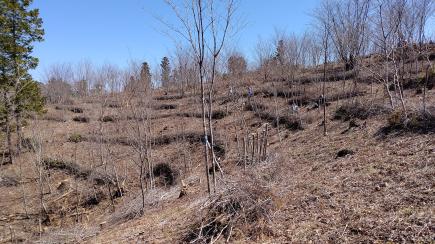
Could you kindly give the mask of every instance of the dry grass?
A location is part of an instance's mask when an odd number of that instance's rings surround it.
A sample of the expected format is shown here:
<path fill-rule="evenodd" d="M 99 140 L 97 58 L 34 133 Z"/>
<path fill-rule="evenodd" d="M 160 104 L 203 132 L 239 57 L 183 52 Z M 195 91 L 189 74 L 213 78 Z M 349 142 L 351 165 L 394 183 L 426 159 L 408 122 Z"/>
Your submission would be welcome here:
<path fill-rule="evenodd" d="M 315 81 L 299 87 L 302 92 L 289 99 L 290 88 L 285 81 L 278 84 L 282 96 L 270 96 L 271 84 L 252 81 L 234 88 L 236 93 L 243 94 L 249 84 L 256 92 L 250 103 L 242 96 L 228 98 L 228 87 L 216 88 L 214 126 L 216 139 L 214 148 L 218 155 L 225 179 L 217 173 L 218 193 L 209 198 L 205 188 L 204 139 L 201 131 L 200 108 L 197 97 L 188 93 L 183 98 L 175 93 L 156 95 L 151 107 L 158 108 L 173 104 L 175 109 L 150 110 L 152 147 L 149 159 L 156 165 L 168 165 L 157 172 L 159 187 L 145 192 L 145 213 L 139 214 L 142 203 L 137 165 L 138 155 L 133 146 L 137 142 L 128 129 L 138 118 L 129 117 L 128 111 L 121 111 L 119 101 L 113 101 L 114 106 L 106 105 L 104 113 L 112 118 L 101 119 L 101 103 L 96 97 L 85 101 L 76 100 L 74 107 L 83 108 L 88 123 L 77 123 L 70 120 L 75 114 L 48 106 L 48 112 L 43 120 L 30 120 L 30 126 L 24 127 L 25 137 L 30 139 L 35 131 L 42 133 L 43 158 L 56 160 L 47 160 L 44 174 L 44 200 L 49 211 L 50 222 L 43 225 L 43 233 L 40 239 L 38 223 L 40 204 L 37 171 L 35 167 L 35 151 L 27 150 L 16 158 L 16 164 L 0 165 L 0 242 L 9 241 L 9 225 L 15 231 L 14 239 L 26 242 L 86 242 L 91 243 L 114 242 L 176 243 L 183 240 L 205 242 L 213 240 L 246 243 L 260 242 L 269 243 L 359 243 L 414 242 L 429 243 L 435 239 L 433 231 L 435 156 L 435 140 L 431 130 L 427 130 L 433 123 L 432 117 L 420 117 L 416 112 L 421 106 L 421 96 L 410 90 L 405 91 L 409 114 L 389 123 L 396 126 L 388 135 L 380 138 L 376 136 L 379 129 L 389 124 L 383 109 L 388 102 L 379 84 L 374 84 L 373 93 L 352 92 L 351 81 L 343 88 L 344 81 L 327 83 L 327 137 L 322 134 L 322 106 L 319 102 L 320 86 Z M 278 117 L 281 127 L 269 127 L 267 159 L 244 170 L 238 164 L 242 145 L 241 136 L 259 130 L 266 121 L 275 124 Z M 289 108 L 289 102 L 300 101 L 300 112 L 292 114 Z M 30 218 L 26 219 L 23 205 L 22 190 L 25 194 Z M 428 105 L 434 104 L 435 91 L 428 90 Z M 319 73 L 309 69 L 304 75 L 311 80 Z M 360 91 L 371 91 L 369 86 L 359 84 Z M 340 111 L 340 119 L 331 121 L 336 111 Z M 101 142 L 99 133 L 101 124 L 104 134 Z M 23 179 L 19 180 L 20 164 L 23 170 Z M 122 194 L 118 194 L 117 181 L 121 184 Z M 362 105 L 350 106 L 354 102 L 365 101 Z M 76 209 L 81 217 L 76 224 Z M 351 74 L 340 73 L 341 79 Z M 179 199 L 181 190 L 186 194 Z M 306 104 L 317 103 L 317 107 Z"/>

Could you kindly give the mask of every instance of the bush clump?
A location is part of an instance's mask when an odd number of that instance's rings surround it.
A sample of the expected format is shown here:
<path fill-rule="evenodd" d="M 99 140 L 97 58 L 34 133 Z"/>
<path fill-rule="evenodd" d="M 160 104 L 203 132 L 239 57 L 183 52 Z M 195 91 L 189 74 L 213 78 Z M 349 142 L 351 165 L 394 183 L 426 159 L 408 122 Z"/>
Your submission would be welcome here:
<path fill-rule="evenodd" d="M 354 153 L 354 151 L 349 149 L 342 149 L 338 151 L 336 157 L 336 158 L 340 158 L 345 157 L 348 155 L 353 155 Z"/>
<path fill-rule="evenodd" d="M 385 135 L 393 133 L 404 133 L 408 132 L 413 133 L 422 133 L 420 134 L 435 133 L 435 116 L 430 113 L 422 111 L 413 111 L 406 114 L 402 111 L 396 111 L 391 113 L 387 120 L 387 125 L 379 130 L 379 134 L 383 134 Z"/>
<path fill-rule="evenodd" d="M 107 102 L 109 103 L 105 104 L 106 107 L 113 108 L 120 108 L 121 106 L 119 103 L 115 102 L 111 101 L 113 102 Z"/>
<path fill-rule="evenodd" d="M 65 172 L 70 175 L 74 175 L 75 177 L 83 179 L 87 179 L 91 175 L 91 171 L 86 169 L 84 169 L 79 165 L 75 163 L 71 162 L 67 162 L 62 160 L 56 159 L 47 158 L 42 160 L 43 164 L 46 169 L 50 169 L 61 170 Z"/>
<path fill-rule="evenodd" d="M 85 111 L 81 108 L 77 107 L 70 107 L 69 110 L 70 111 L 74 113 L 82 113 Z"/>
<path fill-rule="evenodd" d="M 81 123 L 89 123 L 90 120 L 89 117 L 83 116 L 75 116 L 74 118 L 73 116 L 73 121 Z"/>
<path fill-rule="evenodd" d="M 65 122 L 67 121 L 63 115 L 57 114 L 48 114 L 46 115 L 45 115 L 41 118 L 44 120 L 58 122 Z"/>
<path fill-rule="evenodd" d="M 284 125 L 286 129 L 294 131 L 301 130 L 303 130 L 302 121 L 298 118 L 294 116 L 277 116 L 274 114 L 269 112 L 263 111 L 261 112 L 256 112 L 255 115 L 260 118 L 266 120 L 272 124 L 272 126 L 276 127 L 280 125 Z"/>
<path fill-rule="evenodd" d="M 116 116 L 112 115 L 106 115 L 102 117 L 101 116 L 100 121 L 101 121 L 105 123 L 109 122 L 113 122 L 117 121 L 117 120 Z"/>
<path fill-rule="evenodd" d="M 31 151 L 35 151 L 39 146 L 40 148 L 40 143 L 36 140 L 33 138 L 24 138 L 21 140 L 21 144 L 23 148 Z"/>
<path fill-rule="evenodd" d="M 0 176 L 0 187 L 13 187 L 18 185 L 19 184 L 19 180 L 17 178 L 8 176 Z"/>
<path fill-rule="evenodd" d="M 80 134 L 79 133 L 75 133 L 71 135 L 70 135 L 68 139 L 69 142 L 75 143 L 79 143 L 83 141 L 84 141 L 84 137 Z"/>
<path fill-rule="evenodd" d="M 161 105 L 156 107 L 157 110 L 172 110 L 177 108 L 179 106 L 172 104 L 163 104 Z"/>
<path fill-rule="evenodd" d="M 257 240 L 262 235 L 272 235 L 272 230 L 269 226 L 272 212 L 275 207 L 273 194 L 267 189 L 256 184 L 252 184 L 244 182 L 233 186 L 230 186 L 225 190 L 208 201 L 200 219 L 190 226 L 189 230 L 184 236 L 182 242 L 191 243 L 212 243 L 224 237 L 229 242 L 233 236 L 233 230 L 237 229 L 244 233 L 246 239 L 252 240 Z"/>
<path fill-rule="evenodd" d="M 165 163 L 160 163 L 156 165 L 155 165 L 153 169 L 153 173 L 154 177 L 159 177 L 161 181 L 162 185 L 167 186 L 171 186 L 176 184 L 176 180 L 177 176 L 176 172 L 174 172 L 170 165 Z"/>
<path fill-rule="evenodd" d="M 98 205 L 99 203 L 105 199 L 106 199 L 106 195 L 103 192 L 99 191 L 98 192 L 94 192 L 85 198 L 81 206 L 88 209 Z"/>
<path fill-rule="evenodd" d="M 374 105 L 370 106 L 359 103 L 356 103 L 352 104 L 346 104 L 339 107 L 337 109 L 334 114 L 334 115 L 333 119 L 337 120 L 348 121 L 354 119 L 358 119 L 365 120 L 371 117 L 386 113 L 388 110 L 384 107 L 378 105 Z"/>

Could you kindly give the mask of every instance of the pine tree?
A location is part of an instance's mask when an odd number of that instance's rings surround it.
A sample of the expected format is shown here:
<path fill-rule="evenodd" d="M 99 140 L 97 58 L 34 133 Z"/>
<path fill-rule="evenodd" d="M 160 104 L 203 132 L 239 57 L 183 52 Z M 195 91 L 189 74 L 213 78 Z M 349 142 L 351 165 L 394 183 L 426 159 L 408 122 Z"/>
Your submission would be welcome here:
<path fill-rule="evenodd" d="M 151 75 L 150 68 L 147 62 L 143 62 L 142 65 L 140 74 L 140 78 L 146 92 L 151 86 Z"/>
<path fill-rule="evenodd" d="M 3 105 L 2 107 L 8 141 L 8 147 L 11 163 L 12 161 L 12 146 L 10 141 L 11 133 L 11 119 L 15 118 L 17 136 L 18 137 L 17 149 L 19 153 L 21 149 L 22 134 L 21 130 L 23 118 L 26 112 L 34 111 L 39 112 L 43 112 L 43 100 L 41 94 L 39 85 L 32 79 L 28 72 L 30 69 L 34 69 L 37 65 L 38 59 L 32 56 L 33 43 L 42 41 L 44 32 L 42 25 L 42 19 L 40 18 L 38 9 L 29 9 L 32 2 L 31 0 L 0 0 L 0 61 L 1 83 L 0 87 L 3 97 Z"/>
<path fill-rule="evenodd" d="M 277 60 L 279 65 L 283 65 L 285 61 L 285 49 L 286 49 L 285 45 L 284 40 L 279 40 L 277 44 L 275 55 L 275 59 Z"/>
<path fill-rule="evenodd" d="M 168 87 L 170 80 L 170 75 L 171 71 L 169 59 L 167 57 L 163 57 L 163 58 L 160 65 L 161 67 L 161 78 L 162 86 L 164 87 Z"/>

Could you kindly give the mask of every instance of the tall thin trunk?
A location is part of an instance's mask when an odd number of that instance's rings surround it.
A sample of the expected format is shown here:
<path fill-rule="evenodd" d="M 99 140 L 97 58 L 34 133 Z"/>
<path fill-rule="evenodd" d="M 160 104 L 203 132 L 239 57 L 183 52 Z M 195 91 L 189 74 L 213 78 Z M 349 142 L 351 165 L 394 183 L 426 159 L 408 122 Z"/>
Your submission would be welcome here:
<path fill-rule="evenodd" d="M 10 118 L 11 110 L 11 106 L 7 93 L 7 91 L 4 91 L 3 94 L 4 101 L 6 109 L 5 119 L 6 133 L 6 138 L 8 150 L 8 157 L 9 163 L 13 163 L 13 149 L 11 137 L 11 127 Z"/>
<path fill-rule="evenodd" d="M 426 90 L 428 85 L 429 75 L 429 70 L 430 66 L 428 65 L 426 69 L 425 76 L 425 83 L 423 89 L 423 112 L 426 113 Z"/>
<path fill-rule="evenodd" d="M 16 130 L 17 136 L 17 153 L 20 154 L 22 149 L 22 142 L 23 138 L 22 133 L 22 122 L 21 115 L 20 111 L 15 111 Z"/>
<path fill-rule="evenodd" d="M 326 79 L 326 71 L 328 59 L 328 35 L 326 35 L 325 40 L 324 60 L 323 73 L 323 79 L 322 92 L 322 96 L 323 102 L 322 100 L 323 106 L 323 135 L 325 136 L 327 135 L 326 118 L 326 97 L 325 93 Z"/>

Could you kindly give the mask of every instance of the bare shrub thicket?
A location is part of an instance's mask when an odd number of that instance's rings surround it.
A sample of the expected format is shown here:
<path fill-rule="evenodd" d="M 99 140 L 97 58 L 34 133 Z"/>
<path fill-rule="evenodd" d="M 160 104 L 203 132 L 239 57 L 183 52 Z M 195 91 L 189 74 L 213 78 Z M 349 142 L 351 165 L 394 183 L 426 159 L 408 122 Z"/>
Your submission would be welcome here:
<path fill-rule="evenodd" d="M 271 235 L 273 231 L 270 224 L 275 206 L 273 193 L 268 189 L 264 187 L 260 187 L 253 182 L 240 182 L 237 184 L 230 185 L 205 202 L 200 210 L 201 216 L 190 226 L 182 241 L 192 243 L 213 243 L 219 240 L 223 240 L 230 241 L 237 230 L 237 232 L 242 231 L 247 239 L 253 240 L 257 240 L 263 235 Z"/>

